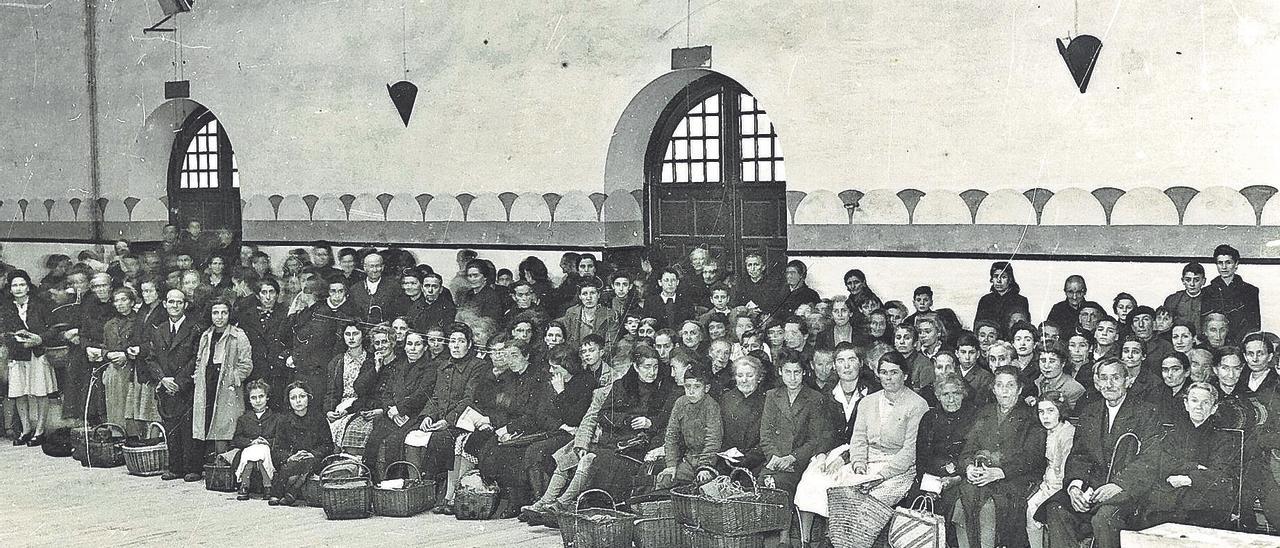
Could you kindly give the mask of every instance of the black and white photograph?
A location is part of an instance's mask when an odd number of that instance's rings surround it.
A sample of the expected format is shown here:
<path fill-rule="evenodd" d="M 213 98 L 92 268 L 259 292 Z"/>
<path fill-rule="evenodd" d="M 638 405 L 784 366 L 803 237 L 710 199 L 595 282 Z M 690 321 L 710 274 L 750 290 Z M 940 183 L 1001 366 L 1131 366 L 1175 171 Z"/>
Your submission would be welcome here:
<path fill-rule="evenodd" d="M 394 546 L 575 548 L 1280 548 L 1280 62 L 1280 2 L 1269 0 L 605 0 L 0 0 L 0 437 L 0 546 Z"/>

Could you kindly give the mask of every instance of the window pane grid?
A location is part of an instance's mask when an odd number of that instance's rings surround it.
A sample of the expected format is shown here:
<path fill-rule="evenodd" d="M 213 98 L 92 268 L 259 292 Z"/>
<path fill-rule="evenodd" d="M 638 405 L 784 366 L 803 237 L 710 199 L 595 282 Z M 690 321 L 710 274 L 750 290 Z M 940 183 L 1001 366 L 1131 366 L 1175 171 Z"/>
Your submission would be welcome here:
<path fill-rule="evenodd" d="M 210 121 L 194 134 L 187 146 L 179 179 L 179 189 L 216 189 L 220 187 L 220 182 L 229 177 L 232 188 L 239 188 L 238 167 L 230 149 L 226 149 L 225 153 L 231 156 L 229 173 L 223 173 L 219 157 L 222 152 L 219 145 L 220 139 L 224 139 L 219 122 L 215 119 Z"/>
<path fill-rule="evenodd" d="M 740 141 L 743 177 L 743 182 L 785 182 L 785 168 L 778 137 L 767 114 L 759 105 L 755 98 L 747 94 L 739 94 L 740 113 L 739 117 Z"/>
<path fill-rule="evenodd" d="M 676 126 L 672 133 L 663 158 L 661 174 L 661 183 L 689 183 L 720 182 L 722 178 L 720 171 L 720 144 L 719 134 L 721 94 L 716 94 L 691 108 Z"/>

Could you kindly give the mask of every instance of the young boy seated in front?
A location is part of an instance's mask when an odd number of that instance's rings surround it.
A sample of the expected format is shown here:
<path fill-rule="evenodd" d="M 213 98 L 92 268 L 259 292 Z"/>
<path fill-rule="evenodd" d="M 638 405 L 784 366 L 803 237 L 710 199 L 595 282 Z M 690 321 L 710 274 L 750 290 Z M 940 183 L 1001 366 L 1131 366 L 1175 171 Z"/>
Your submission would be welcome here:
<path fill-rule="evenodd" d="M 711 380 L 709 370 L 699 364 L 684 371 L 684 395 L 679 397 L 673 406 L 665 435 L 664 447 L 666 467 L 659 475 L 658 484 L 660 488 L 668 488 L 674 485 L 692 482 L 704 483 L 714 478 L 715 474 L 713 467 L 717 452 L 721 451 L 722 433 L 722 423 L 717 402 L 708 395 Z"/>

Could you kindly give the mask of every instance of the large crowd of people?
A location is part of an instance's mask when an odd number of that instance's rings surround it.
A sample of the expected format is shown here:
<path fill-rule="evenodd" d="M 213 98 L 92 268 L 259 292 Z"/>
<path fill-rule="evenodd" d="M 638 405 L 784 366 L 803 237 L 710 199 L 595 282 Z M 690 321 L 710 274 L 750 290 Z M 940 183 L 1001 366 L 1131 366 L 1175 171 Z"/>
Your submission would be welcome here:
<path fill-rule="evenodd" d="M 362 458 L 378 482 L 393 461 L 408 460 L 443 486 L 436 514 L 451 514 L 462 479 L 476 475 L 501 493 L 497 516 L 552 526 L 585 489 L 604 489 L 618 498 L 710 480 L 739 467 L 752 471 L 762 485 L 789 491 L 799 518 L 781 542 L 823 543 L 828 487 L 855 485 L 890 507 L 924 493 L 948 522 L 948 546 L 1067 548 L 1091 536 L 1099 548 L 1119 546 L 1120 531 L 1171 521 L 1215 528 L 1257 530 L 1280 519 L 1280 380 L 1274 334 L 1262 331 L 1258 291 L 1237 272 L 1241 255 L 1227 244 L 1212 250 L 1218 276 L 1209 281 L 1200 262 L 1184 265 L 1180 288 L 1161 303 L 1140 303 L 1124 292 L 1105 306 L 1089 299 L 1085 278 L 1070 275 L 1047 318 L 1033 318 L 1009 262 L 995 262 L 972 323 L 936 303 L 927 284 L 902 300 L 883 300 L 862 270 L 848 270 L 841 295 L 821 295 L 806 285 L 807 267 L 797 259 L 770 270 L 761 254 L 747 254 L 740 274 L 702 247 L 670 263 L 639 256 L 633 264 L 613 264 L 590 254 L 565 253 L 554 281 L 545 263 L 531 256 L 508 271 L 470 250 L 458 251 L 456 265 L 420 265 L 406 249 L 334 248 L 323 242 L 290 251 L 282 265 L 224 230 L 212 234 L 193 222 L 185 231 L 169 226 L 158 246 L 142 251 L 121 240 L 107 259 L 90 251 L 49 257 L 42 277 L 4 266 L 0 304 L 8 393 L 2 425 L 15 445 L 39 446 L 48 433 L 50 398 L 60 398 L 63 417 L 93 424 L 113 422 L 138 437 L 156 420 L 167 428 L 170 463 L 163 480 L 200 481 L 205 463 L 222 457 L 234 466 L 245 501 L 256 474 L 271 505 L 292 505 L 306 477 L 326 455 L 341 451 Z"/>

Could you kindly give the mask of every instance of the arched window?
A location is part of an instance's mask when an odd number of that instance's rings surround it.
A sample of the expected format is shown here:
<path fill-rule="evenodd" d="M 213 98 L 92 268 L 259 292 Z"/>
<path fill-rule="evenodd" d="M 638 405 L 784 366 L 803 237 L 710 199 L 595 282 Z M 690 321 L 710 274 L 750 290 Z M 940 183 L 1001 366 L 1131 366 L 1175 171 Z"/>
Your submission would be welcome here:
<path fill-rule="evenodd" d="M 730 264 L 741 266 L 745 253 L 758 250 L 766 255 L 766 264 L 776 265 L 785 260 L 786 238 L 785 163 L 775 127 L 759 101 L 738 83 L 720 74 L 710 74 L 691 83 L 669 103 L 651 137 L 646 159 L 646 217 L 648 242 L 662 250 L 668 263 L 682 260 L 694 246 L 706 246 L 716 255 L 727 256 Z"/>
<path fill-rule="evenodd" d="M 168 187 L 170 223 L 182 226 L 192 220 L 200 220 L 206 230 L 228 228 L 238 235 L 240 231 L 240 176 L 232 144 L 223 125 L 212 112 L 204 108 L 198 108 L 188 115 L 174 141 L 170 162 Z"/>

